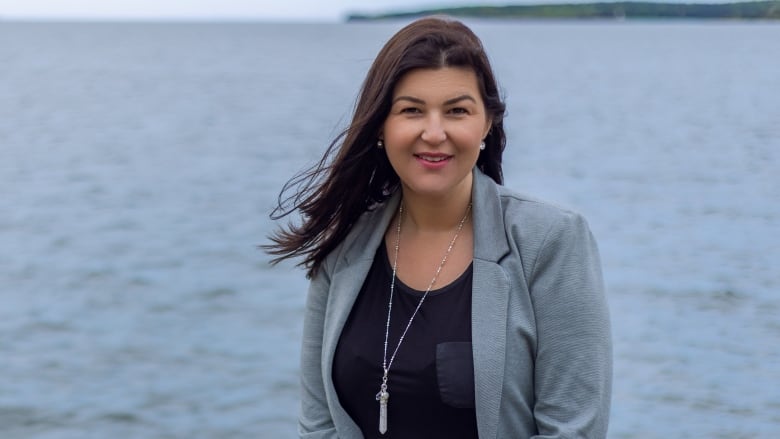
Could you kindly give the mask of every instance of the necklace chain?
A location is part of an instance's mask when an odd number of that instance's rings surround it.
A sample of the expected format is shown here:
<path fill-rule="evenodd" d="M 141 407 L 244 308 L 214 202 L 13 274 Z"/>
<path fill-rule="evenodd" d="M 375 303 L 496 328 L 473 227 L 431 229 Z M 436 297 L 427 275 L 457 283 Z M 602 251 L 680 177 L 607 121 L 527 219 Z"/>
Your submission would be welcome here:
<path fill-rule="evenodd" d="M 403 217 L 403 203 L 401 203 L 399 209 L 398 220 L 396 230 L 396 241 L 395 243 L 392 276 L 390 288 L 390 295 L 386 325 L 386 330 L 384 343 L 383 368 L 382 390 L 386 392 L 388 375 L 390 368 L 403 341 L 416 315 L 436 281 L 449 256 L 471 210 L 471 203 L 469 203 L 465 214 L 460 221 L 453 237 L 425 292 L 418 303 L 397 343 L 389 361 L 387 361 L 387 351 L 393 298 L 397 269 L 398 255 L 400 244 L 401 225 Z"/>
<path fill-rule="evenodd" d="M 404 339 L 415 317 L 428 294 L 431 290 L 448 258 L 468 216 L 471 209 L 471 203 L 469 203 L 464 216 L 459 223 L 456 231 L 432 279 L 420 300 L 406 325 L 392 354 L 389 363 L 387 359 L 387 352 L 392 306 L 397 270 L 398 255 L 400 244 L 401 226 L 403 218 L 403 202 L 399 204 L 398 221 L 396 228 L 396 239 L 394 252 L 393 269 L 392 275 L 384 344 L 383 360 L 382 367 L 383 371 L 382 382 L 380 386 L 380 391 L 377 393 L 376 398 L 380 405 L 379 424 L 379 432 L 382 434 L 386 433 L 388 425 L 387 421 L 388 401 L 390 396 L 387 385 L 389 370 Z"/>

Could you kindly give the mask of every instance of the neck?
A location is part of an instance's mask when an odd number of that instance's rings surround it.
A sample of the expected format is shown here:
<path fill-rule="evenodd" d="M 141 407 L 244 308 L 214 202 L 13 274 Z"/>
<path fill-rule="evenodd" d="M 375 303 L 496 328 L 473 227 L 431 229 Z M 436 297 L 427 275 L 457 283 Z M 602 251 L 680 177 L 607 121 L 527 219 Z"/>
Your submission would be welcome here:
<path fill-rule="evenodd" d="M 471 199 L 471 182 L 442 197 L 430 197 L 417 195 L 408 190 L 403 190 L 403 200 L 406 219 L 409 228 L 423 232 L 429 232 L 450 231 L 457 227 L 466 212 Z"/>

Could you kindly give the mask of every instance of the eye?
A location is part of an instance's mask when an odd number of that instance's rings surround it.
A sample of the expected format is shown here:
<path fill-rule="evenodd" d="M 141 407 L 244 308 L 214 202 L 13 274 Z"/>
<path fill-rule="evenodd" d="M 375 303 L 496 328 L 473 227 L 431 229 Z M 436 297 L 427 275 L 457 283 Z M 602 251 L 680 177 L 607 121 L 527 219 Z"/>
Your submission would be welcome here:
<path fill-rule="evenodd" d="M 419 108 L 415 107 L 405 107 L 400 110 L 400 113 L 405 114 L 417 114 L 421 113 L 421 110 Z"/>
<path fill-rule="evenodd" d="M 469 114 L 469 112 L 466 108 L 460 107 L 456 107 L 451 109 L 450 108 L 449 112 L 456 115 L 465 115 Z"/>

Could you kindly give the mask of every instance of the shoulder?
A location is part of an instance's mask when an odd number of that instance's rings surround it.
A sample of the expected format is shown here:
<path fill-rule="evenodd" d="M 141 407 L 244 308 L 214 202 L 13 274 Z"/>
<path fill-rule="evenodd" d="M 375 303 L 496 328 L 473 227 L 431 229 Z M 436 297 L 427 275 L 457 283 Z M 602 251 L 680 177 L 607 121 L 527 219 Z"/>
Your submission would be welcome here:
<path fill-rule="evenodd" d="M 520 258 L 524 267 L 533 266 L 543 249 L 550 243 L 589 236 L 589 229 L 586 221 L 578 212 L 562 206 L 500 185 L 481 173 L 476 172 L 474 197 L 475 257 L 496 261 L 501 260 L 509 254 L 511 259 Z"/>
<path fill-rule="evenodd" d="M 567 207 L 498 185 L 498 193 L 506 231 L 527 234 L 532 234 L 538 237 L 547 235 L 551 233 L 565 233 L 580 230 L 589 230 L 587 220 L 577 211 Z"/>
<path fill-rule="evenodd" d="M 504 231 L 511 253 L 519 256 L 527 282 L 533 280 L 543 271 L 547 271 L 550 267 L 557 266 L 561 269 L 557 276 L 561 278 L 569 274 L 580 273 L 581 268 L 593 266 L 597 268 L 599 264 L 598 247 L 587 220 L 576 210 L 502 187 L 498 190 L 504 225 Z"/>
<path fill-rule="evenodd" d="M 399 197 L 395 195 L 384 202 L 375 206 L 371 209 L 363 212 L 353 225 L 345 238 L 328 254 L 323 263 L 323 269 L 330 273 L 338 271 L 342 264 L 364 259 L 372 259 L 376 250 L 384 236 L 384 232 L 393 216 L 398 204 Z"/>

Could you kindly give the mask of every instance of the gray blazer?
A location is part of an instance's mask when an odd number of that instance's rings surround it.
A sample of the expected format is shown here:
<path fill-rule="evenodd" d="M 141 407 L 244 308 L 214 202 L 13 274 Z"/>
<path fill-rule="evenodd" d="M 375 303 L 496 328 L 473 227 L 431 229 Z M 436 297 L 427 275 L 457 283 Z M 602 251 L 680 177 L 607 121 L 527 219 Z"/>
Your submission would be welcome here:
<path fill-rule="evenodd" d="M 612 368 L 610 327 L 597 247 L 585 220 L 577 214 L 509 191 L 475 169 L 472 197 L 474 234 L 472 306 L 472 340 L 477 424 L 480 438 L 605 438 L 610 408 Z M 363 439 L 362 433 L 340 404 L 332 379 L 332 364 L 340 334 L 368 272 L 377 249 L 398 205 L 400 197 L 398 193 L 376 210 L 364 214 L 345 239 L 326 259 L 309 286 L 303 331 L 301 375 L 302 395 L 299 431 L 301 438 Z"/>

